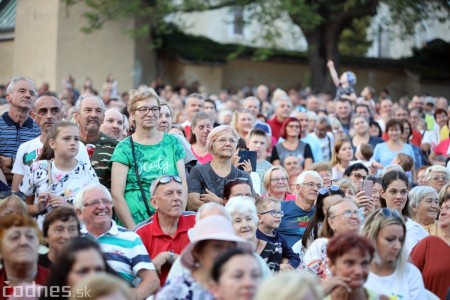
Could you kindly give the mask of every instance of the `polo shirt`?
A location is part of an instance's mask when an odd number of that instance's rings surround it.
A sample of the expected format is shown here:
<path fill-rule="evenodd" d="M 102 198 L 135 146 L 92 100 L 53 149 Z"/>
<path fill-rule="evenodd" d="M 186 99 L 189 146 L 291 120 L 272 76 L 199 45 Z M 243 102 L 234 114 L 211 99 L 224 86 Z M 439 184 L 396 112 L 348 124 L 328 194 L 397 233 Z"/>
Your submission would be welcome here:
<path fill-rule="evenodd" d="M 100 182 L 109 189 L 111 185 L 111 172 L 109 168 L 108 169 L 108 164 L 111 158 L 118 141 L 111 137 L 100 132 L 99 138 L 96 142 L 90 143 L 85 141 L 81 141 L 86 145 L 89 144 L 93 144 L 95 147 L 95 149 L 91 159 L 91 165 L 95 171 Z"/>
<path fill-rule="evenodd" d="M 19 147 L 21 144 L 31 140 L 39 136 L 41 133 L 39 126 L 29 117 L 21 126 L 13 120 L 12 120 L 7 111 L 0 117 L 0 155 L 15 158 Z"/>
<path fill-rule="evenodd" d="M 281 208 L 285 213 L 277 230 L 286 240 L 290 248 L 291 247 L 302 238 L 304 233 L 306 229 L 315 212 L 315 207 L 309 211 L 305 211 L 298 206 L 295 201 L 281 201 Z"/>
<path fill-rule="evenodd" d="M 137 277 L 138 272 L 142 269 L 155 270 L 154 266 L 147 251 L 144 246 L 140 237 L 136 233 L 118 225 L 113 220 L 110 229 L 106 232 L 98 237 L 96 237 L 89 233 L 85 225 L 81 228 L 81 233 L 95 240 L 99 243 L 109 265 L 122 277 L 130 283 Z"/>
<path fill-rule="evenodd" d="M 10 287 L 6 284 L 4 283 L 8 282 L 5 268 L 0 269 L 0 291 L 3 291 L 0 295 L 0 300 L 7 299 L 11 299 L 10 297 L 12 296 L 13 288 Z M 38 268 L 36 276 L 34 280 L 34 284 L 42 286 L 46 286 L 50 274 L 50 270 L 42 266 L 38 265 Z"/>
<path fill-rule="evenodd" d="M 194 226 L 196 213 L 191 211 L 186 211 L 179 217 L 177 231 L 173 237 L 163 232 L 158 221 L 159 214 L 157 210 L 156 213 L 146 221 L 137 226 L 135 230 L 136 232 L 141 238 L 147 250 L 151 257 L 156 257 L 159 253 L 167 251 L 172 251 L 177 254 L 181 254 L 184 249 L 190 242 L 188 234 L 188 230 Z M 165 282 L 171 266 L 168 264 L 164 264 L 161 268 L 160 282 L 162 287 Z"/>

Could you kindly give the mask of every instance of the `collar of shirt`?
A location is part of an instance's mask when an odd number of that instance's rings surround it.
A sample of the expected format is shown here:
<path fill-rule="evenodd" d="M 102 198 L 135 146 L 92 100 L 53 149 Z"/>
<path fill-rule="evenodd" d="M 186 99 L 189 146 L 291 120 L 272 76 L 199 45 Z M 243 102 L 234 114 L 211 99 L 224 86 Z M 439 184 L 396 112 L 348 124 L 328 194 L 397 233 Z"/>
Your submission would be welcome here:
<path fill-rule="evenodd" d="M 19 124 L 18 123 L 11 119 L 8 112 L 5 112 L 2 116 L 5 122 L 8 126 L 16 125 L 17 127 L 21 127 L 17 125 Z M 28 117 L 26 121 L 23 123 L 22 127 L 26 127 L 31 128 L 33 127 L 33 119 L 32 121 L 31 117 Z"/>

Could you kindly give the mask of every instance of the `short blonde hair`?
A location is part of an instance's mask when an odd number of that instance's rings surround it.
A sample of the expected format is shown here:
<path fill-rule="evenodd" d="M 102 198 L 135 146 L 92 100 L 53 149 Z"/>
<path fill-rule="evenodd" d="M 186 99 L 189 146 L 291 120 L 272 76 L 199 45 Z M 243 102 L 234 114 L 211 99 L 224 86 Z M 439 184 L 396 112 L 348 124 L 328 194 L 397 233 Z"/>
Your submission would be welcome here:
<path fill-rule="evenodd" d="M 274 276 L 269 278 L 261 284 L 256 294 L 255 300 L 271 300 L 275 299 L 280 300 L 305 299 L 310 296 L 308 299 L 317 300 L 323 299 L 323 296 L 321 292 L 318 288 L 320 286 L 320 282 L 307 272 L 289 271 L 287 272 L 279 273 Z"/>
<path fill-rule="evenodd" d="M 246 113 L 250 115 L 252 119 L 252 127 L 254 127 L 256 120 L 255 116 L 253 115 L 251 111 L 246 109 L 241 109 L 243 110 L 238 110 L 233 113 L 232 118 L 230 125 L 237 131 L 238 131 L 237 125 L 238 119 L 240 115 Z"/>
<path fill-rule="evenodd" d="M 268 194 L 269 191 L 271 179 L 271 175 L 274 171 L 279 170 L 280 170 L 285 174 L 287 181 L 289 178 L 289 176 L 286 170 L 281 166 L 273 166 L 265 172 L 263 180 L 263 184 L 264 188 Z"/>
<path fill-rule="evenodd" d="M 317 171 L 315 172 L 327 171 L 332 172 L 332 168 L 329 162 L 314 162 L 309 168 L 308 170 Z"/>
<path fill-rule="evenodd" d="M 353 182 L 347 179 L 340 179 L 340 180 L 336 182 L 336 186 L 337 184 L 341 190 L 349 189 L 349 188 L 353 190 L 356 195 L 357 189 L 357 188 Z"/>
<path fill-rule="evenodd" d="M 28 214 L 28 210 L 26 205 L 24 201 L 18 196 L 14 194 L 11 194 L 11 195 L 5 198 L 0 200 L 0 211 L 2 211 L 6 209 L 9 203 L 13 203 L 14 205 L 20 209 L 20 213 L 23 214 L 27 215 Z"/>
<path fill-rule="evenodd" d="M 216 140 L 223 134 L 227 132 L 230 132 L 236 140 L 236 144 L 237 143 L 240 137 L 239 136 L 235 129 L 234 129 L 229 125 L 222 125 L 214 128 L 209 134 L 207 138 L 206 146 L 209 153 L 214 153 L 213 150 L 213 145 Z"/>
<path fill-rule="evenodd" d="M 144 86 L 136 90 L 130 90 L 129 92 L 130 98 L 128 102 L 128 111 L 130 114 L 135 111 L 137 107 L 137 103 L 149 98 L 157 99 L 157 103 L 158 107 L 161 105 L 161 101 L 155 90 L 151 88 Z"/>

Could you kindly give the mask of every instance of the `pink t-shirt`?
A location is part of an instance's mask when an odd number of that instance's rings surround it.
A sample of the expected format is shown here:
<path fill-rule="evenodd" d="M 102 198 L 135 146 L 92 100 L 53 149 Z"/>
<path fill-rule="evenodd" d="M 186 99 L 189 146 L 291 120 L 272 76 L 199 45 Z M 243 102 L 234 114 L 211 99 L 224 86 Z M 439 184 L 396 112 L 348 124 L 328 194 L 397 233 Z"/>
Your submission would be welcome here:
<path fill-rule="evenodd" d="M 195 156 L 196 157 L 199 164 L 205 164 L 211 161 L 213 158 L 212 154 L 208 152 L 206 155 L 202 156 L 197 155 L 194 150 L 192 146 L 191 145 L 191 150 L 192 152 Z"/>

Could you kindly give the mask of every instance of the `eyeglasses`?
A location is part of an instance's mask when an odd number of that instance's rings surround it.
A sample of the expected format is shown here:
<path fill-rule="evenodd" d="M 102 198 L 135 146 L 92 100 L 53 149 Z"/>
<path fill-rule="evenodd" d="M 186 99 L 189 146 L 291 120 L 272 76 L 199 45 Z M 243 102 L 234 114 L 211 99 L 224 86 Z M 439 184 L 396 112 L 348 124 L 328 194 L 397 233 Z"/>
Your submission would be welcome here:
<path fill-rule="evenodd" d="M 272 182 L 280 182 L 278 181 L 286 182 L 288 179 L 286 177 L 282 177 L 280 178 L 273 178 L 269 180 Z"/>
<path fill-rule="evenodd" d="M 331 218 L 337 217 L 339 216 L 343 216 L 345 218 L 350 218 L 354 215 L 358 217 L 359 217 L 359 211 L 357 210 L 347 210 L 343 212 L 343 213 L 328 217 Z"/>
<path fill-rule="evenodd" d="M 155 187 L 155 191 L 160 184 L 166 184 L 172 181 L 173 180 L 179 183 L 182 183 L 182 181 L 180 177 L 175 175 L 171 176 L 172 175 L 165 175 L 167 176 L 162 176 L 158 181 Z"/>
<path fill-rule="evenodd" d="M 160 111 L 160 107 L 156 106 L 152 106 L 154 107 L 141 107 L 136 109 L 136 111 L 139 111 L 141 115 L 146 115 L 151 111 L 153 115 L 159 115 Z"/>
<path fill-rule="evenodd" d="M 362 175 L 358 173 L 351 173 L 350 176 L 354 176 L 357 180 L 362 180 L 360 179 L 365 180 L 366 180 L 367 176 Z"/>
<path fill-rule="evenodd" d="M 82 206 L 87 207 L 98 207 L 101 203 L 106 206 L 108 206 L 112 205 L 112 201 L 108 199 L 103 198 L 101 199 L 95 199 L 89 202 L 83 204 L 85 205 Z"/>
<path fill-rule="evenodd" d="M 309 183 L 304 183 L 301 185 L 305 185 L 309 188 L 313 188 L 316 187 L 319 191 L 322 187 L 322 185 L 320 184 L 316 184 L 312 182 L 307 182 Z"/>
<path fill-rule="evenodd" d="M 231 139 L 222 138 L 215 141 L 215 142 L 219 143 L 217 144 L 223 145 L 227 144 L 227 142 L 230 144 L 237 144 L 237 140 L 230 138 Z"/>
<path fill-rule="evenodd" d="M 239 181 L 248 182 L 248 179 L 243 177 L 239 177 L 241 178 L 230 179 L 225 181 L 225 185 L 230 183 L 232 182 Z"/>
<path fill-rule="evenodd" d="M 277 217 L 278 214 L 281 217 L 283 217 L 285 213 L 284 212 L 283 210 L 271 210 L 264 212 L 260 213 L 260 215 L 271 213 L 269 214 L 273 217 Z"/>
<path fill-rule="evenodd" d="M 446 176 L 435 176 L 431 178 L 431 180 L 436 181 L 448 181 L 449 178 Z"/>
<path fill-rule="evenodd" d="M 299 129 L 300 127 L 300 125 L 287 125 L 286 127 L 288 128 Z"/>
<path fill-rule="evenodd" d="M 336 192 L 337 191 L 341 188 L 340 187 L 336 185 L 331 185 L 331 186 L 327 188 L 328 187 L 323 187 L 319 189 L 319 193 L 320 195 L 324 195 L 328 193 L 330 191 Z"/>

